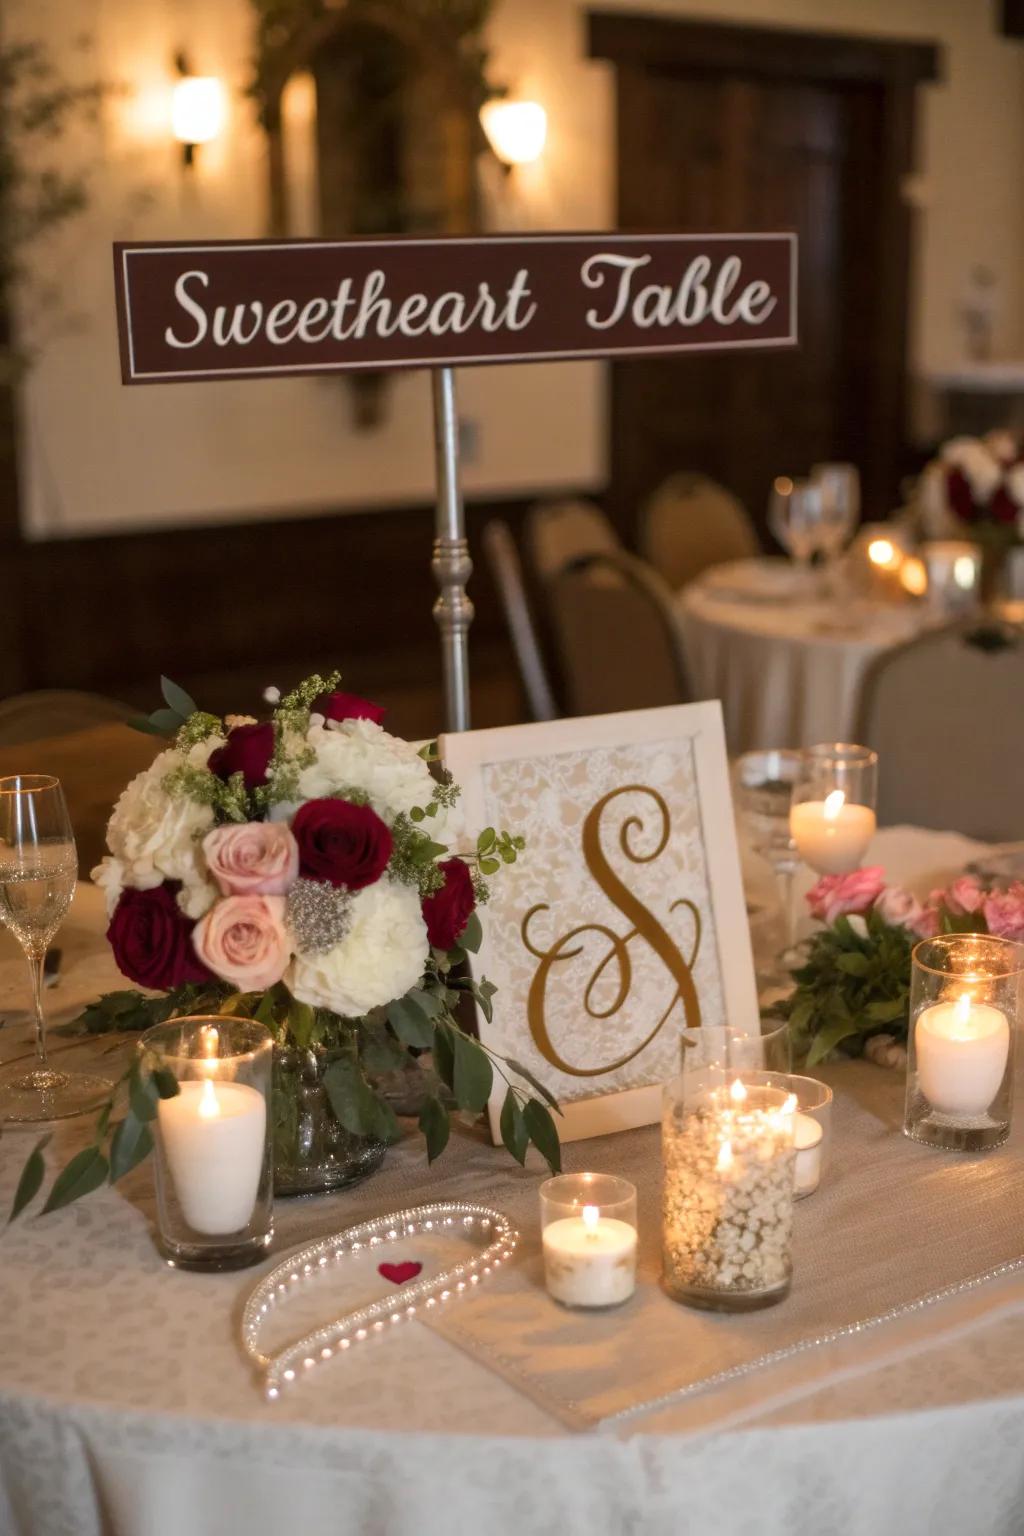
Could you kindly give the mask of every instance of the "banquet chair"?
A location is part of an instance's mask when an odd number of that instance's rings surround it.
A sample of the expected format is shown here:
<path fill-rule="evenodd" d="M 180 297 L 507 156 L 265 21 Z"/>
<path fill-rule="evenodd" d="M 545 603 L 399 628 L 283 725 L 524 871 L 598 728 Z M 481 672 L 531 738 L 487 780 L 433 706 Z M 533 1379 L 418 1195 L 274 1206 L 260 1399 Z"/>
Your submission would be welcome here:
<path fill-rule="evenodd" d="M 570 561 L 544 588 L 550 605 L 549 617 L 560 662 L 569 714 L 584 715 L 686 702 L 690 698 L 681 633 L 676 623 L 671 594 L 656 572 L 639 559 L 619 548 L 582 555 Z"/>
<path fill-rule="evenodd" d="M 611 523 L 598 506 L 583 499 L 539 503 L 530 509 L 526 519 L 525 542 L 532 571 L 541 582 L 547 581 L 560 572 L 570 559 L 600 551 L 614 551 L 621 548 L 619 537 Z"/>
<path fill-rule="evenodd" d="M 757 535 L 747 511 L 733 494 L 706 476 L 689 473 L 670 475 L 647 501 L 641 516 L 640 545 L 642 554 L 674 591 L 683 588 L 712 566 L 756 555 L 760 551 Z"/>
<path fill-rule="evenodd" d="M 1016 767 L 1024 758 L 1024 633 L 1008 626 L 975 620 L 930 632 L 880 655 L 868 670 L 861 689 L 856 738 L 879 753 L 879 820 L 882 825 L 906 823 L 955 831 L 987 842 L 1024 838 L 1024 809 Z"/>
<path fill-rule="evenodd" d="M 549 679 L 524 582 L 522 568 L 514 537 L 508 524 L 501 520 L 493 520 L 484 527 L 482 538 L 486 557 L 496 586 L 510 636 L 520 678 L 527 700 L 531 717 L 535 721 L 555 719 L 559 713 Z"/>

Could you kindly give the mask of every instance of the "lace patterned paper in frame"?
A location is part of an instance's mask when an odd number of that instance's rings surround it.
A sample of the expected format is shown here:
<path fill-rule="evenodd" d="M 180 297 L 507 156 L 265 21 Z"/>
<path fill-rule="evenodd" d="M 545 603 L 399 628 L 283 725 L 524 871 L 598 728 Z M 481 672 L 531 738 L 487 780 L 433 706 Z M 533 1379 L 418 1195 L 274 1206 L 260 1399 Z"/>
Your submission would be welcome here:
<path fill-rule="evenodd" d="M 491 1047 L 525 1064 L 556 1093 L 566 1114 L 558 1129 L 567 1140 L 658 1121 L 660 1085 L 679 1070 L 679 1030 L 702 1023 L 759 1028 L 749 931 L 743 898 L 720 706 L 715 702 L 450 735 L 441 739 L 442 758 L 463 788 L 467 825 L 523 833 L 527 851 L 494 877 L 483 919 L 484 941 L 473 969 L 498 985 L 493 1023 L 477 1016 L 482 1038 Z M 489 1109 L 496 1139 L 504 1083 L 498 1083 Z"/>

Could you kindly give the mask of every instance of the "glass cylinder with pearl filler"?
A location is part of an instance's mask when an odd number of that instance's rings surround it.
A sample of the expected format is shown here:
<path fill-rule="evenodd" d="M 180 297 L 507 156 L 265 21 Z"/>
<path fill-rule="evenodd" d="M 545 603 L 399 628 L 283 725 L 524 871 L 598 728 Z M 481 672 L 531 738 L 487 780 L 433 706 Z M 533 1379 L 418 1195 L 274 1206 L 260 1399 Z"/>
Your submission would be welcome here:
<path fill-rule="evenodd" d="M 234 1269 L 254 1263 L 264 1256 L 272 1238 L 272 1171 L 269 1103 L 273 1042 L 268 1029 L 251 1020 L 227 1016 L 195 1016 L 176 1019 L 146 1031 L 138 1043 L 145 1073 L 163 1068 L 177 1081 L 178 1094 L 158 1099 L 155 1126 L 155 1165 L 159 1248 L 171 1266 L 189 1269 Z"/>
<path fill-rule="evenodd" d="M 909 1138 L 949 1150 L 974 1152 L 1000 1146 L 1008 1137 L 1011 1120 L 1016 1029 L 1024 984 L 1024 945 L 990 935 L 952 933 L 922 941 L 913 950 L 904 1131 Z"/>
<path fill-rule="evenodd" d="M 800 857 L 819 875 L 845 874 L 860 867 L 876 830 L 878 754 L 865 747 L 846 743 L 824 743 L 807 749 L 802 755 L 801 768 L 793 784 L 790 812 L 790 833 Z"/>
<path fill-rule="evenodd" d="M 635 1186 L 621 1177 L 600 1173 L 585 1172 L 553 1176 L 540 1186 L 540 1200 L 545 1282 L 550 1297 L 568 1307 L 588 1309 L 617 1306 L 631 1297 L 635 1288 L 637 1248 L 637 1198 Z"/>

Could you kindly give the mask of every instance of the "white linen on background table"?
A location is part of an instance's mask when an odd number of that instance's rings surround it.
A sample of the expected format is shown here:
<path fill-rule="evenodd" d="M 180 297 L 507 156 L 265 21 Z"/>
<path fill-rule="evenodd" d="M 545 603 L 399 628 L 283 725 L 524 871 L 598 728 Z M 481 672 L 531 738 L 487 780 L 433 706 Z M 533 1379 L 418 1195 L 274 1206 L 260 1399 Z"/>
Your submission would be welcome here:
<path fill-rule="evenodd" d="M 920 615 L 912 606 L 874 607 L 864 628 L 851 633 L 822 632 L 822 628 L 842 617 L 835 604 L 796 598 L 787 602 L 745 601 L 726 585 L 729 571 L 747 567 L 746 561 L 714 570 L 685 588 L 676 600 L 693 698 L 719 698 L 722 703 L 727 743 L 732 755 L 754 749 L 810 746 L 823 741 L 852 740 L 861 683 L 870 663 L 885 650 L 912 637 L 921 627 Z"/>
<path fill-rule="evenodd" d="M 448 1536 L 475 1527 L 493 1536 L 557 1532 L 559 1536 L 692 1536 L 712 1530 L 723 1536 L 914 1536 L 926 1532 L 1019 1533 L 1024 1467 L 1018 1450 L 1024 1436 L 1024 1283 L 1004 1280 L 863 1337 L 845 1340 L 602 1433 L 574 1436 L 506 1381 L 432 1331 L 411 1323 L 319 1371 L 275 1405 L 265 1404 L 241 1363 L 233 1312 L 256 1273 L 203 1278 L 166 1272 L 149 1245 L 146 1211 L 117 1189 L 40 1221 L 26 1220 L 0 1239 L 0 1536 L 278 1536 L 281 1531 L 357 1536 Z M 49 999 L 59 1019 L 118 978 L 103 943 L 100 893 L 82 888 L 60 941 L 65 955 L 62 983 Z M 964 839 L 901 828 L 879 833 L 870 855 L 895 878 L 925 888 L 955 873 L 978 848 Z M 34 1132 L 6 1130 L 0 1142 L 0 1209 L 5 1205 Z M 0 946 L 0 1016 L 24 998 L 22 963 L 8 942 Z M 23 1031 L 0 1031 L 0 1053 L 9 1056 Z M 338 1196 L 338 1226 L 346 1224 L 344 1196 Z M 391 1158 L 419 1155 L 403 1146 Z"/>

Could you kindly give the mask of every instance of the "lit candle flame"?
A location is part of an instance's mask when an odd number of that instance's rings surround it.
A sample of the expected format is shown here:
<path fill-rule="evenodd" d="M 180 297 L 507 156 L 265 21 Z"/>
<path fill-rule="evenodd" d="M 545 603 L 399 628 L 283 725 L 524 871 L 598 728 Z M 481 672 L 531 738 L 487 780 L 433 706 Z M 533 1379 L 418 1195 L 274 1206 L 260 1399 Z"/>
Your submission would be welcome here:
<path fill-rule="evenodd" d="M 796 1110 L 798 1102 L 796 1094 L 790 1093 L 785 1100 L 782 1109 L 782 1114 L 791 1114 Z"/>
<path fill-rule="evenodd" d="M 730 1097 L 734 1105 L 739 1105 L 745 1102 L 747 1097 L 747 1092 L 742 1082 L 737 1078 L 731 1085 L 729 1091 Z"/>
<path fill-rule="evenodd" d="M 210 1119 L 220 1117 L 221 1109 L 217 1094 L 212 1080 L 208 1078 L 204 1082 L 198 1108 L 198 1117 L 204 1119 Z"/>
<path fill-rule="evenodd" d="M 905 591 L 912 596 L 919 597 L 926 593 L 928 586 L 928 578 L 927 569 L 923 561 L 917 558 L 906 559 L 900 570 L 900 582 Z"/>
<path fill-rule="evenodd" d="M 726 1172 L 731 1168 L 733 1161 L 733 1155 L 730 1141 L 724 1141 L 720 1147 L 716 1162 L 716 1170 L 719 1172 Z"/>
<path fill-rule="evenodd" d="M 870 541 L 867 552 L 870 560 L 874 565 L 886 570 L 894 570 L 900 562 L 895 546 L 889 538 L 875 538 Z"/>
<path fill-rule="evenodd" d="M 596 1235 L 596 1231 L 600 1218 L 600 1212 L 599 1207 L 592 1205 L 585 1205 L 582 1209 L 581 1215 L 583 1223 L 588 1235 Z"/>
<path fill-rule="evenodd" d="M 207 1059 L 215 1059 L 219 1053 L 219 1031 L 216 1026 L 208 1025 L 203 1027 L 201 1031 L 204 1054 Z"/>
<path fill-rule="evenodd" d="M 824 818 L 828 821 L 834 821 L 838 818 L 846 800 L 845 792 L 838 789 L 829 793 L 824 800 L 823 809 Z"/>

